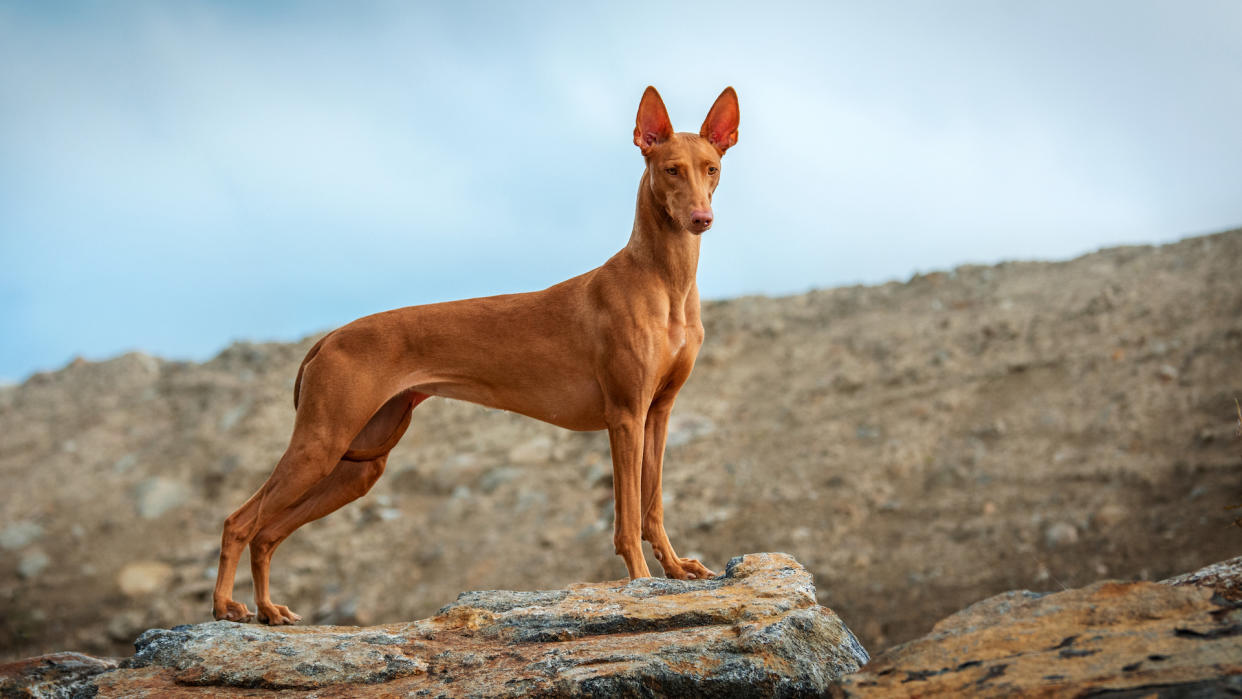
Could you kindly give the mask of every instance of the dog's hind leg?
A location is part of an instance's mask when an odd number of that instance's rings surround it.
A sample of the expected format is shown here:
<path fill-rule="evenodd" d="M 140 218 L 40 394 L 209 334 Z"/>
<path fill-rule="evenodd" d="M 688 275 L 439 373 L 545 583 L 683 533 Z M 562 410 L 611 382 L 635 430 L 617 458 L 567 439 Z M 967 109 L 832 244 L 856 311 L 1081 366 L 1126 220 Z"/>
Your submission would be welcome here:
<path fill-rule="evenodd" d="M 291 444 L 264 485 L 243 505 L 225 520 L 216 584 L 213 596 L 213 618 L 243 622 L 253 616 L 244 605 L 232 599 L 234 575 L 242 552 L 246 546 L 262 528 L 261 524 L 295 503 L 316 483 L 328 475 L 344 449 L 323 445 L 320 440 L 310 440 L 300 437 L 296 428 Z"/>
<path fill-rule="evenodd" d="M 285 607 L 272 604 L 269 595 L 269 573 L 272 554 L 281 541 L 303 524 L 325 516 L 369 491 L 383 471 L 388 453 L 400 439 L 408 427 L 413 408 L 431 396 L 413 391 L 407 391 L 391 398 L 372 415 L 328 474 L 300 491 L 295 499 L 285 501 L 270 497 L 261 500 L 245 541 L 251 543 L 251 563 L 259 620 L 271 624 L 292 623 L 300 618 Z M 276 476 L 282 471 L 279 466 L 268 483 L 284 483 Z M 283 503 L 283 509 L 277 509 L 276 503 Z"/>
<path fill-rule="evenodd" d="M 271 603 L 269 591 L 269 572 L 272 555 L 281 542 L 302 525 L 327 515 L 368 492 L 383 472 L 387 459 L 387 454 L 362 462 L 341 460 L 327 477 L 315 484 L 301 499 L 264 525 L 250 542 L 250 556 L 258 618 L 260 622 L 275 625 L 294 623 L 302 618 L 285 606 Z"/>

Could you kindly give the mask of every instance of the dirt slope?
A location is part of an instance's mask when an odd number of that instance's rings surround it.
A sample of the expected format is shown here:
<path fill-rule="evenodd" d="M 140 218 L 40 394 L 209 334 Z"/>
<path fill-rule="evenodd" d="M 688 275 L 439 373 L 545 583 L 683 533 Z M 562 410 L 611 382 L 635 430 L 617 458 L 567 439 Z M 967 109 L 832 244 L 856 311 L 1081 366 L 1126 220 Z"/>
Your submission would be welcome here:
<path fill-rule="evenodd" d="M 821 602 L 837 611 L 871 652 L 927 632 L 936 620 L 983 597 L 1009 589 L 1058 590 L 1102 578 L 1157 579 L 1238 554 L 1242 539 L 1228 506 L 1242 503 L 1242 441 L 1235 439 L 1235 397 L 1242 397 L 1242 230 L 1158 247 L 1117 248 L 1065 262 L 962 267 L 883 286 L 838 288 L 785 298 L 745 298 L 704 305 L 708 342 L 674 413 L 665 477 L 669 533 L 678 548 L 718 568 L 735 553 L 788 550 L 813 572 Z M 142 628 L 208 619 L 220 521 L 261 483 L 284 447 L 292 421 L 291 382 L 311 338 L 296 344 L 237 344 L 201 366 L 132 354 L 102 363 L 81 362 L 0 391 L 0 659 L 65 649 L 127 655 Z M 621 578 L 625 567 L 611 552 L 610 469 L 605 434 L 568 432 L 521 417 L 442 399 L 424 403 L 380 482 L 365 499 L 296 533 L 274 557 L 273 595 L 315 623 L 376 623 L 425 617 L 463 590 L 560 588 L 573 581 Z"/>

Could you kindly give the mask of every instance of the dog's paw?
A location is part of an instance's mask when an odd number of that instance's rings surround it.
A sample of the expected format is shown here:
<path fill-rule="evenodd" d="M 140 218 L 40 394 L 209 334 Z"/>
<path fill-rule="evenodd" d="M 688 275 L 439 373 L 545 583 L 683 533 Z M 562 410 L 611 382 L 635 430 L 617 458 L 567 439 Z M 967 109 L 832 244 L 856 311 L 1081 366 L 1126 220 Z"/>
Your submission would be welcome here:
<path fill-rule="evenodd" d="M 268 603 L 269 604 L 262 604 L 258 606 L 258 621 L 270 625 L 283 625 L 292 624 L 301 620 L 301 616 L 293 612 L 287 606 Z"/>
<path fill-rule="evenodd" d="M 695 559 L 685 558 L 678 558 L 676 565 L 671 565 L 665 568 L 667 577 L 685 580 L 705 579 L 715 577 L 716 574 Z"/>
<path fill-rule="evenodd" d="M 255 615 L 248 610 L 244 604 L 231 600 L 227 600 L 216 604 L 213 609 L 213 615 L 216 620 L 224 620 L 238 622 L 245 622 L 250 620 Z"/>

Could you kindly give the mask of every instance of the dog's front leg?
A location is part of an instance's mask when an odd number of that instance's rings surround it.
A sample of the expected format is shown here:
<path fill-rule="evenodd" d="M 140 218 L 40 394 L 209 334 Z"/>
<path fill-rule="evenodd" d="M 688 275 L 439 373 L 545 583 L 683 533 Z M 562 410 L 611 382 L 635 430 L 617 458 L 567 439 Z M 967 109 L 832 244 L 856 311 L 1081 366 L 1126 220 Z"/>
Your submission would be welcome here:
<path fill-rule="evenodd" d="M 651 577 L 643 553 L 641 543 L 641 470 L 644 436 L 645 411 L 634 408 L 609 411 L 608 426 L 613 467 L 614 503 L 614 544 L 616 553 L 624 559 L 630 578 Z"/>
<path fill-rule="evenodd" d="M 679 579 L 700 579 L 714 577 L 714 573 L 695 559 L 678 557 L 667 536 L 663 521 L 662 480 L 662 464 L 667 435 L 667 428 L 676 391 L 674 389 L 664 393 L 653 402 L 646 418 L 641 490 L 642 502 L 642 538 L 651 544 L 655 557 L 660 563 L 667 577 Z"/>

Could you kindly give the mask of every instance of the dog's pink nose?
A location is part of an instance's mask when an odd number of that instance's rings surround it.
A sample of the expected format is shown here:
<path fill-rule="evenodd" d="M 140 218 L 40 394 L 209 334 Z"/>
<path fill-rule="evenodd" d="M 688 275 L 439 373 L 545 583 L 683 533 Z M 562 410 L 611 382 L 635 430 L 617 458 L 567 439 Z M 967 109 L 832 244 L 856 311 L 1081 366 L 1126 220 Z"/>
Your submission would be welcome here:
<path fill-rule="evenodd" d="M 713 213 L 709 210 L 696 210 L 691 213 L 692 224 L 696 227 L 705 229 L 711 225 L 713 221 Z"/>

